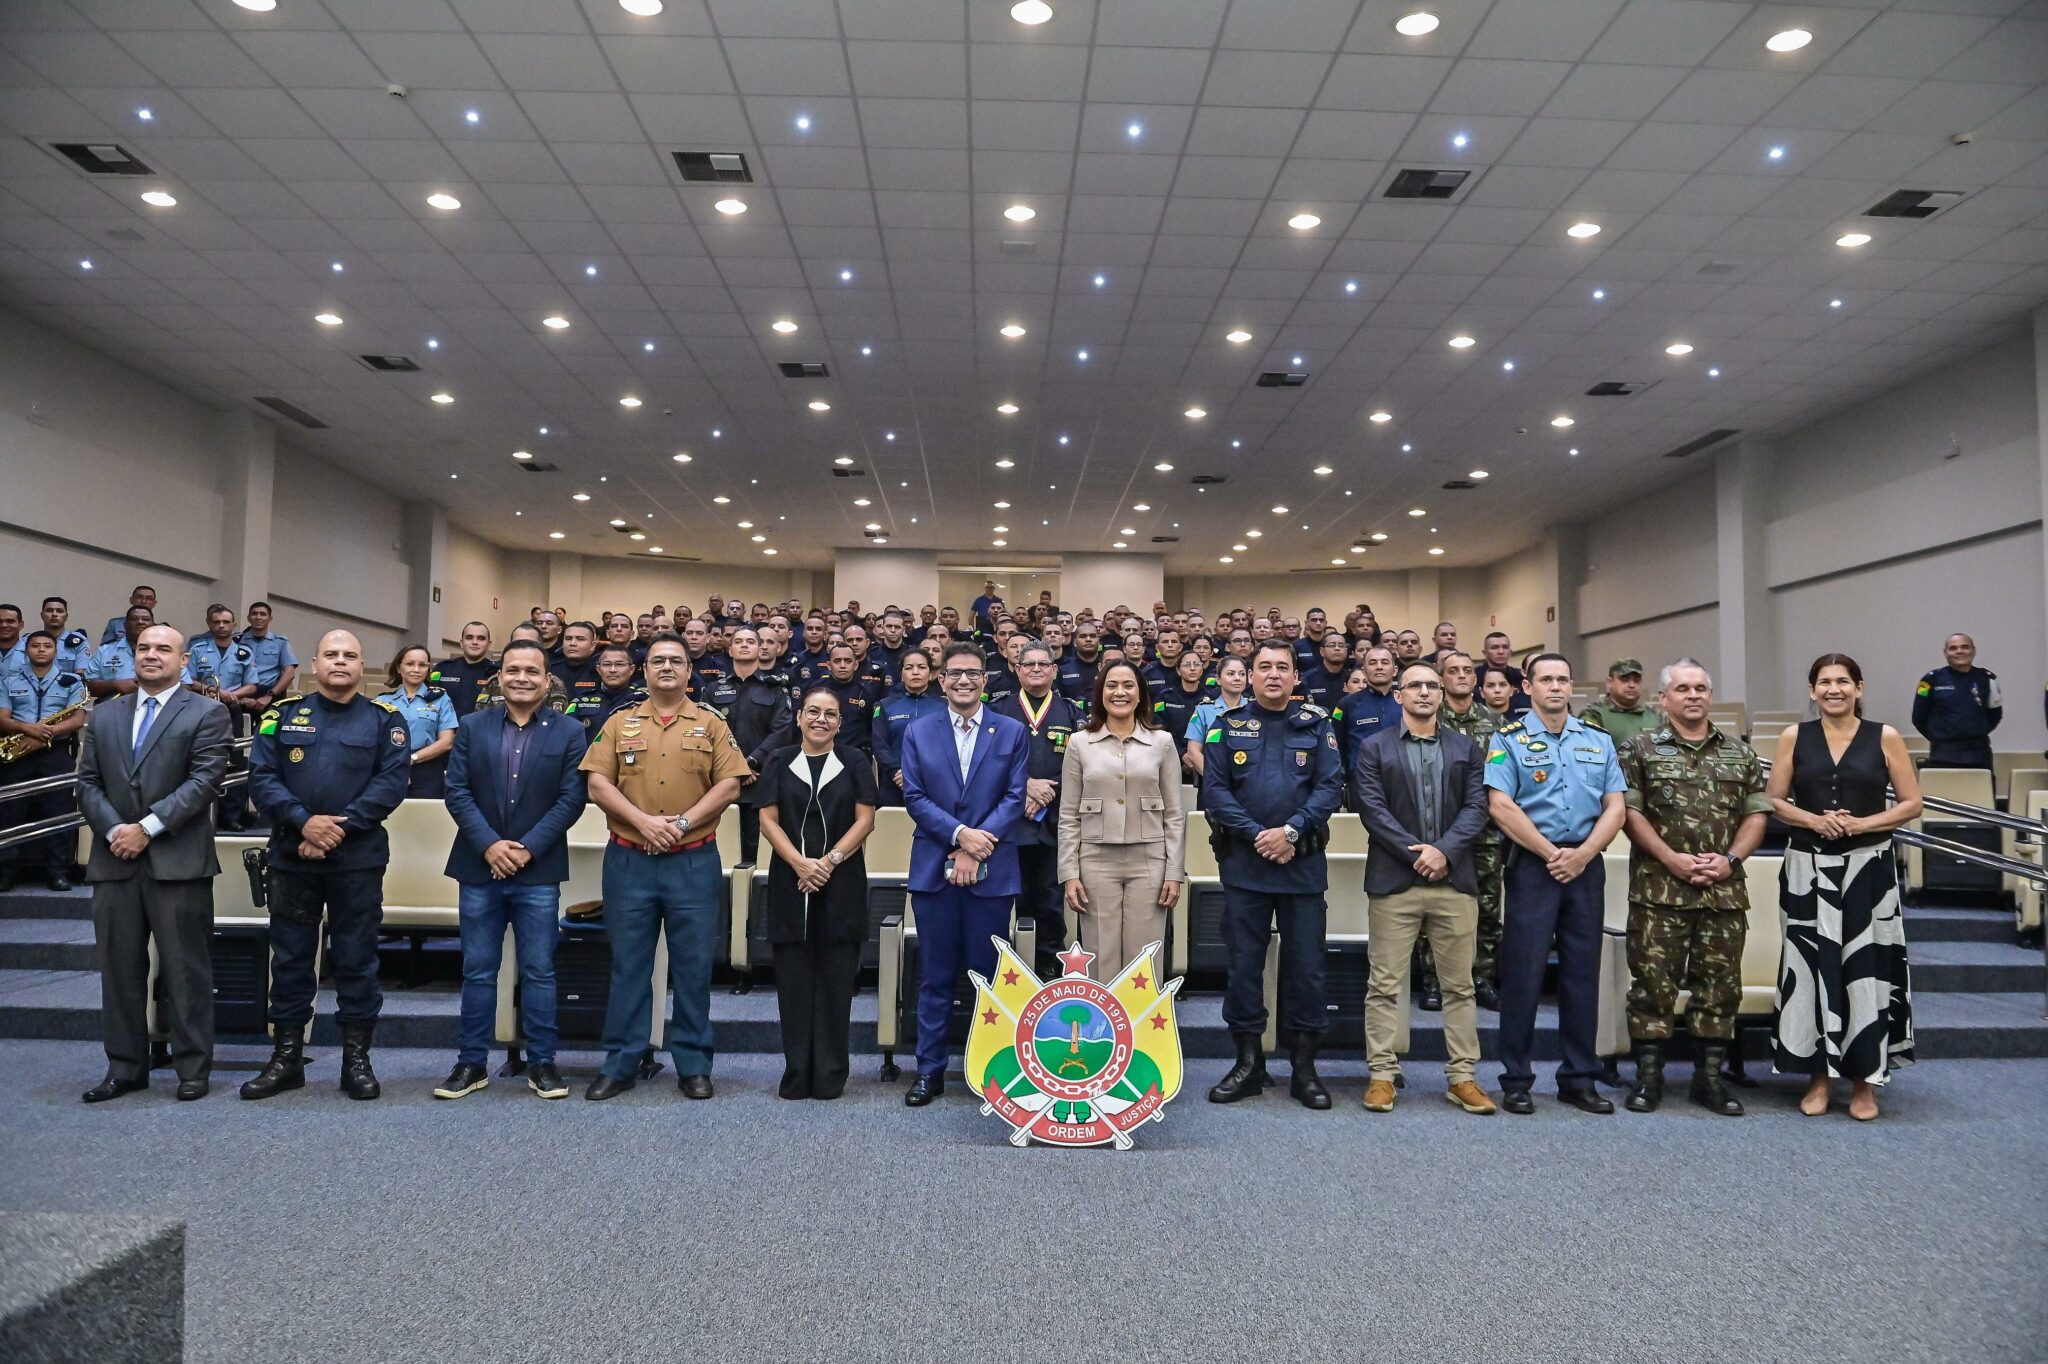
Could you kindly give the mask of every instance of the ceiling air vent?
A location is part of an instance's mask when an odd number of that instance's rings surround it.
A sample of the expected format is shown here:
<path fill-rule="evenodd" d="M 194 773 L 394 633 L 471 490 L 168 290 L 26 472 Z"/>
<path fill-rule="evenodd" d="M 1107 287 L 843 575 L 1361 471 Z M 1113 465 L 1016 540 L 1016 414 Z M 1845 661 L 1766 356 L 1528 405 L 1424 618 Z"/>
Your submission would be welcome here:
<path fill-rule="evenodd" d="M 104 175 L 147 176 L 155 173 L 152 168 L 135 157 L 119 145 L 110 143 L 59 143 L 50 144 L 53 149 L 89 174 Z"/>
<path fill-rule="evenodd" d="M 1893 218 L 1925 219 L 1936 215 L 1962 201 L 1966 196 L 1966 192 L 1901 189 L 1890 194 L 1865 211 L 1863 216 Z"/>
<path fill-rule="evenodd" d="M 357 357 L 360 363 L 374 371 L 382 373 L 410 373 L 419 371 L 419 365 L 410 357 L 402 355 L 389 355 L 365 354 Z"/>
<path fill-rule="evenodd" d="M 1200 474 L 1192 477 L 1190 482 L 1196 486 L 1219 485 L 1227 482 L 1227 476 L 1222 476 L 1210 474 Z"/>
<path fill-rule="evenodd" d="M 1739 430 L 1724 428 L 1713 430 L 1696 439 L 1664 452 L 1663 457 L 1667 459 L 1681 459 L 1716 445 L 1739 434 Z"/>
<path fill-rule="evenodd" d="M 1027 255 L 1034 254 L 1037 246 L 1036 240 L 1022 239 L 1001 239 L 998 246 L 1003 255 Z"/>
<path fill-rule="evenodd" d="M 739 183 L 753 183 L 754 178 L 743 153 L 674 152 L 673 157 L 684 180 L 694 182 Z"/>
<path fill-rule="evenodd" d="M 1158 544 L 1169 544 L 1178 543 L 1181 537 L 1174 535 L 1156 535 L 1151 537 L 1151 543 Z"/>
<path fill-rule="evenodd" d="M 1477 177 L 1471 169 L 1397 168 L 1382 185 L 1379 197 L 1395 200 L 1454 202 L 1461 200 L 1469 191 Z"/>
<path fill-rule="evenodd" d="M 789 378 L 822 378 L 829 377 L 828 366 L 822 362 L 796 362 L 784 361 L 777 364 L 783 376 Z"/>
<path fill-rule="evenodd" d="M 539 461 L 522 461 L 518 465 L 523 471 L 534 474 L 558 472 L 559 468 L 557 464 Z"/>
<path fill-rule="evenodd" d="M 255 401 L 282 416 L 308 429 L 327 429 L 327 424 L 286 400 L 276 397 L 258 396 Z"/>
<path fill-rule="evenodd" d="M 629 551 L 629 557 L 641 557 L 648 558 L 658 561 L 670 561 L 692 563 L 701 561 L 698 556 L 691 556 L 665 552 L 658 555 L 645 550 Z"/>
<path fill-rule="evenodd" d="M 1658 381 L 1603 381 L 1586 390 L 1586 396 L 1614 397 L 1631 396 L 1642 392 Z"/>
<path fill-rule="evenodd" d="M 1256 382 L 1259 387 L 1273 388 L 1288 387 L 1302 387 L 1307 381 L 1309 376 L 1306 372 L 1296 371 L 1272 371 L 1261 373 Z"/>
<path fill-rule="evenodd" d="M 142 244 L 147 240 L 142 233 L 132 228 L 122 227 L 109 230 L 104 234 L 108 240 L 123 244 Z"/>
<path fill-rule="evenodd" d="M 863 533 L 864 538 L 873 541 L 886 541 L 888 537 L 888 531 L 868 531 L 864 530 Z"/>
<path fill-rule="evenodd" d="M 1442 484 L 1443 489 L 1454 491 L 1464 491 L 1477 489 L 1478 484 L 1471 480 L 1462 478 L 1447 481 Z"/>
<path fill-rule="evenodd" d="M 831 470 L 832 476 L 840 478 L 858 478 L 866 476 L 867 471 L 860 468 L 836 467 Z"/>

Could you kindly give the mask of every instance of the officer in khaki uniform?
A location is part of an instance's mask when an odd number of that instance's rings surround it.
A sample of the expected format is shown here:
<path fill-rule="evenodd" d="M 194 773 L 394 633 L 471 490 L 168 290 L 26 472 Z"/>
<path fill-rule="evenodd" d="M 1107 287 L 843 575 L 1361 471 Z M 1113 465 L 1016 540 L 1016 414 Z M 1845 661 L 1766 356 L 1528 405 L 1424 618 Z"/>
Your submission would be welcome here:
<path fill-rule="evenodd" d="M 1689 1097 L 1712 1112 L 1739 1117 L 1744 1107 L 1725 1087 L 1721 1074 L 1741 998 L 1741 963 L 1749 902 L 1742 860 L 1759 845 L 1772 807 L 1761 762 L 1749 745 L 1711 725 L 1712 680 L 1703 665 L 1684 657 L 1663 669 L 1660 688 L 1665 721 L 1622 747 L 1618 758 L 1626 784 L 1625 825 L 1630 845 L 1628 960 L 1633 980 L 1626 1007 L 1637 1077 L 1625 1104 L 1632 1112 L 1654 1112 L 1662 1098 L 1664 1047 L 1670 1037 L 1677 990 L 1690 991 L 1686 1022 L 1697 1051 Z"/>
<path fill-rule="evenodd" d="M 1644 705 L 1642 699 L 1644 668 L 1639 659 L 1623 658 L 1610 663 L 1603 698 L 1586 706 L 1579 718 L 1609 734 L 1618 751 L 1624 750 L 1636 736 L 1658 726 L 1662 719 L 1658 712 Z"/>
<path fill-rule="evenodd" d="M 612 948 L 609 1004 L 604 1029 L 605 1069 L 586 1091 L 587 1100 L 604 1100 L 633 1087 L 647 1058 L 652 1006 L 651 974 L 657 931 L 666 934 L 673 1007 L 666 1034 L 683 1094 L 694 1099 L 712 1098 L 713 1035 L 709 1015 L 709 989 L 719 918 L 720 863 L 714 835 L 719 815 L 736 799 L 750 770 L 723 717 L 687 698 L 691 664 L 680 636 L 662 631 L 651 641 L 646 662 L 648 700 L 610 715 L 584 756 L 590 799 L 605 812 L 610 835 L 602 877 L 606 927 Z"/>
<path fill-rule="evenodd" d="M 1478 914 L 1476 944 L 1472 972 L 1475 1000 L 1480 1008 L 1498 1012 L 1500 1005 L 1497 976 L 1501 933 L 1505 838 L 1490 820 L 1471 850 L 1477 890 Z M 1438 664 L 1444 688 L 1444 702 L 1438 712 L 1438 724 L 1464 735 L 1485 750 L 1499 725 L 1498 716 L 1477 698 L 1477 662 L 1465 652 L 1453 649 L 1439 652 Z"/>

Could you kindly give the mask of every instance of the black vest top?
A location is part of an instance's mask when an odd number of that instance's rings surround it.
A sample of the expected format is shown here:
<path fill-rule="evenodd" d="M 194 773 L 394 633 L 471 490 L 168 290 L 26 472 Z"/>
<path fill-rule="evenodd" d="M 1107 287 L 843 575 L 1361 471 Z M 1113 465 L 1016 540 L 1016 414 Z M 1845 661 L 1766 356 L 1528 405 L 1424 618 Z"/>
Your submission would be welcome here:
<path fill-rule="evenodd" d="M 1842 809 L 1855 816 L 1876 815 L 1888 807 L 1889 772 L 1882 746 L 1883 725 L 1864 719 L 1838 763 L 1831 754 L 1820 719 L 1799 724 L 1794 753 L 1790 798 L 1802 810 L 1812 813 Z M 1795 828 L 1789 841 L 1792 848 L 1837 856 L 1858 849 L 1883 845 L 1891 839 L 1888 832 L 1825 841 L 1809 830 Z"/>

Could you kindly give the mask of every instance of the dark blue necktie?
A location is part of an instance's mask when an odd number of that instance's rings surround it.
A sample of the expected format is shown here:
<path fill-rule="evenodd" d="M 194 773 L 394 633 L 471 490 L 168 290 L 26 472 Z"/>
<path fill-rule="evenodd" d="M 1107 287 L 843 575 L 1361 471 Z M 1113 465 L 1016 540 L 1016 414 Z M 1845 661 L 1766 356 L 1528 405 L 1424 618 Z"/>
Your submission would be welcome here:
<path fill-rule="evenodd" d="M 131 756 L 138 757 L 152 726 L 158 704 L 157 697 L 145 697 L 141 722 L 137 730 Z"/>

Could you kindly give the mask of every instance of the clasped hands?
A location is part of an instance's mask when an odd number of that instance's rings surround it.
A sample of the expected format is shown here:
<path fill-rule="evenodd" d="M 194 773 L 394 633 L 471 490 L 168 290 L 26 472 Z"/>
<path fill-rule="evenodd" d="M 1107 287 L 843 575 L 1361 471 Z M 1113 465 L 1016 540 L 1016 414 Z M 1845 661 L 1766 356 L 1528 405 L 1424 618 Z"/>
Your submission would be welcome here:
<path fill-rule="evenodd" d="M 1297 846 L 1286 837 L 1287 830 L 1284 826 L 1261 830 L 1254 838 L 1254 849 L 1263 857 L 1279 865 L 1285 865 L 1294 859 Z"/>
<path fill-rule="evenodd" d="M 1724 853 L 1716 852 L 1691 854 L 1672 852 L 1662 863 L 1675 878 L 1697 887 L 1711 886 L 1727 880 L 1734 874 L 1733 865 Z"/>
<path fill-rule="evenodd" d="M 485 849 L 483 856 L 495 879 L 508 879 L 514 876 L 532 861 L 532 855 L 521 843 L 507 839 L 501 839 L 494 842 Z"/>
<path fill-rule="evenodd" d="M 1589 850 L 1585 845 L 1575 848 L 1558 848 L 1553 845 L 1550 852 L 1544 858 L 1547 871 L 1561 884 L 1568 883 L 1580 876 L 1598 854 Z"/>
<path fill-rule="evenodd" d="M 980 876 L 980 867 L 995 851 L 997 840 L 984 830 L 964 827 L 958 832 L 958 843 L 948 860 L 947 880 L 953 885 L 963 887 L 975 884 Z"/>
<path fill-rule="evenodd" d="M 1050 779 L 1027 778 L 1026 787 L 1025 816 L 1030 819 L 1035 819 L 1040 812 L 1051 804 L 1058 794 L 1058 784 Z"/>
<path fill-rule="evenodd" d="M 1830 840 L 1857 836 L 1870 831 L 1869 819 L 1856 816 L 1844 810 L 1825 810 L 1816 815 L 1814 829 L 1822 838 Z"/>

